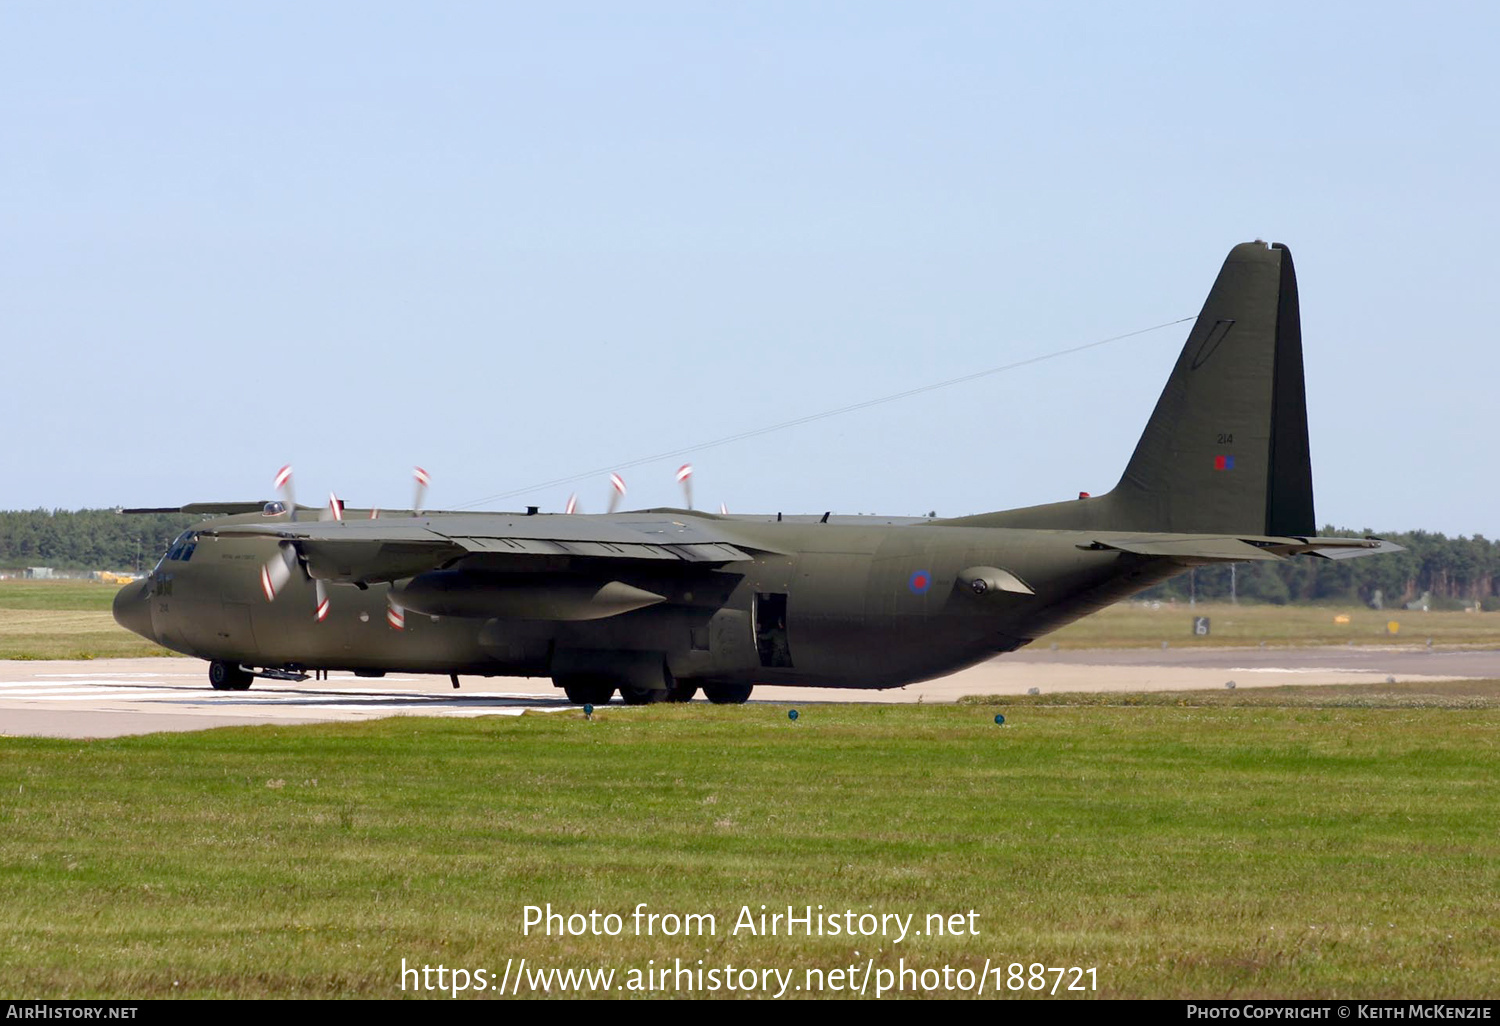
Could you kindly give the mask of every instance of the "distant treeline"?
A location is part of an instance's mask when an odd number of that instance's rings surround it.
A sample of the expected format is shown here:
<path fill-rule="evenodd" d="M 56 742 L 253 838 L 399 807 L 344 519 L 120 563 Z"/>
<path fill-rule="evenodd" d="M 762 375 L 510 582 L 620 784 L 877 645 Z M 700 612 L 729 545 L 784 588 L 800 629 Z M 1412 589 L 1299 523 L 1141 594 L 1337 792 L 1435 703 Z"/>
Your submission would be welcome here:
<path fill-rule="evenodd" d="M 1403 545 L 1403 552 L 1340 560 L 1304 556 L 1285 561 L 1247 563 L 1201 567 L 1146 592 L 1144 598 L 1187 598 L 1194 590 L 1198 599 L 1226 599 L 1233 592 L 1241 599 L 1279 604 L 1314 601 L 1370 603 L 1378 593 L 1385 607 L 1399 606 L 1430 593 L 1433 608 L 1459 608 L 1478 604 L 1484 611 L 1500 608 L 1495 584 L 1500 580 L 1500 543 L 1479 536 L 1449 538 L 1440 533 L 1353 531 L 1324 527 L 1321 535 L 1363 536 L 1372 535 Z"/>
<path fill-rule="evenodd" d="M 1387 605 L 1399 605 L 1430 592 L 1437 607 L 1482 604 L 1487 610 L 1500 604 L 1495 585 L 1500 581 L 1500 545 L 1481 536 L 1449 538 L 1439 533 L 1350 531 L 1324 527 L 1323 535 L 1376 535 L 1405 546 L 1406 552 L 1336 561 L 1305 557 L 1274 563 L 1260 562 L 1235 565 L 1232 582 L 1238 598 L 1273 603 L 1316 601 L 1370 602 L 1378 591 Z M 148 570 L 177 534 L 203 520 L 199 517 L 179 514 L 119 514 L 111 510 L 0 512 L 0 568 L 13 569 L 39 565 L 64 570 Z M 1231 569 L 1225 565 L 1198 568 L 1146 593 L 1150 598 L 1187 598 L 1192 591 L 1201 599 L 1228 598 L 1231 592 Z"/>
<path fill-rule="evenodd" d="M 106 570 L 115 571 L 150 569 L 178 534 L 200 521 L 202 517 L 180 514 L 121 514 L 111 510 L 38 510 L 30 511 L 0 511 L 0 569 L 13 570 L 31 566 L 46 566 L 61 570 Z"/>

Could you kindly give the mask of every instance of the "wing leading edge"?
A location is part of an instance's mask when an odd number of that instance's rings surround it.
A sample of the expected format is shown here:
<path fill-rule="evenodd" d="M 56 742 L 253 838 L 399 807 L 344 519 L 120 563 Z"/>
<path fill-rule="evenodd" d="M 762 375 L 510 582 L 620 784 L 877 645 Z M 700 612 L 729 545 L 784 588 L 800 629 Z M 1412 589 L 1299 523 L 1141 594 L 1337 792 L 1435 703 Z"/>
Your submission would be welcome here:
<path fill-rule="evenodd" d="M 298 549 L 312 578 L 342 583 L 367 584 L 399 580 L 465 560 L 481 566 L 501 562 L 511 565 L 550 567 L 567 560 L 625 560 L 706 567 L 750 559 L 752 551 L 767 551 L 723 532 L 722 525 L 690 518 L 673 519 L 654 516 L 624 516 L 608 518 L 507 515 L 503 514 L 308 522 L 240 523 L 201 527 L 200 534 L 223 537 L 265 537 L 291 542 Z"/>

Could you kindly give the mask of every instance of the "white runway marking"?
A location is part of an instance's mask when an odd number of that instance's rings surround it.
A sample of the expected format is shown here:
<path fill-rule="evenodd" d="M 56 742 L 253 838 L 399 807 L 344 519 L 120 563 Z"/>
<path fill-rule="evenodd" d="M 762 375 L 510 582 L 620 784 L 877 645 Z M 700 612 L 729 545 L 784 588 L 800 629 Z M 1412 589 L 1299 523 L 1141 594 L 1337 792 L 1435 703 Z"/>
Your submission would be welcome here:
<path fill-rule="evenodd" d="M 9 690 L 3 693 L 3 698 L 62 700 L 80 700 L 92 698 L 126 695 L 134 700 L 146 698 L 166 697 L 175 698 L 180 696 L 181 692 L 142 688 L 136 688 L 124 693 L 120 689 L 91 687 L 64 690 L 55 688 L 39 689 L 19 689 Z"/>
<path fill-rule="evenodd" d="M 79 663 L 0 663 L 0 734 L 95 737 L 251 723 L 297 723 L 369 719 L 398 715 L 451 717 L 516 716 L 528 711 L 558 711 L 570 708 L 560 692 L 540 680 L 535 691 L 484 688 L 485 679 L 479 678 L 480 689 L 452 689 L 446 678 L 409 675 L 367 678 L 335 673 L 327 680 L 287 681 L 258 678 L 247 691 L 213 691 L 197 662 L 173 659 L 105 660 L 98 668 L 72 670 Z"/>
<path fill-rule="evenodd" d="M 1384 671 L 1365 668 L 1313 667 L 1225 667 L 1222 672 L 1229 673 L 1264 673 L 1287 674 L 1346 674 L 1385 677 Z"/>
<path fill-rule="evenodd" d="M 156 673 L 150 672 L 116 673 L 94 672 L 92 673 L 40 673 L 33 675 L 38 679 L 45 679 L 49 678 L 62 679 L 108 678 L 112 679 L 127 678 L 158 679 L 175 677 L 193 680 L 202 683 L 203 673 Z M 3 682 L 0 686 L 6 686 Z"/>

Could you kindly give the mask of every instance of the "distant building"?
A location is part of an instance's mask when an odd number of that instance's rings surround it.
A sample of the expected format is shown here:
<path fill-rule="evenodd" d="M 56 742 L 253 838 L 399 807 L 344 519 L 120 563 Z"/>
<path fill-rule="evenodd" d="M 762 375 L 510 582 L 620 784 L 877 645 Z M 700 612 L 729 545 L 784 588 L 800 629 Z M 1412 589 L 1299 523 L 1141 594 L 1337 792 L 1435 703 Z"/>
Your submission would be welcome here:
<path fill-rule="evenodd" d="M 53 568 L 49 567 L 27 567 L 24 575 L 26 579 L 52 579 L 56 576 Z"/>

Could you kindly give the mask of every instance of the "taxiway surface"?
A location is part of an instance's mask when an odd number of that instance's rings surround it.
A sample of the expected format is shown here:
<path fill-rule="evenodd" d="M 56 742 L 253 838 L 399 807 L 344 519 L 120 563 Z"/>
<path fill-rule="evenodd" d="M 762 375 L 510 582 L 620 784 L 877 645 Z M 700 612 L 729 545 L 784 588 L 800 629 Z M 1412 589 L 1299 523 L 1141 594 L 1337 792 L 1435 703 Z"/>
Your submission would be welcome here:
<path fill-rule="evenodd" d="M 537 678 L 463 678 L 455 691 L 446 677 L 396 674 L 373 680 L 335 673 L 326 681 L 291 682 L 260 680 L 247 692 L 215 692 L 208 687 L 205 663 L 183 657 L 78 661 L 0 661 L 0 734 L 92 738 L 250 724 L 290 724 L 367 719 L 396 715 L 447 716 L 517 715 L 528 710 L 560 710 L 570 706 L 548 680 Z M 1164 691 L 1220 688 L 1233 679 L 1237 687 L 1426 681 L 1500 678 L 1500 650 L 1448 650 L 1390 646 L 1287 649 L 1041 650 L 1015 652 L 938 680 L 883 692 L 758 686 L 753 700 L 777 702 L 949 702 L 971 694 L 1024 694 L 1033 687 L 1042 692 Z"/>

